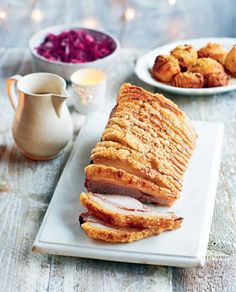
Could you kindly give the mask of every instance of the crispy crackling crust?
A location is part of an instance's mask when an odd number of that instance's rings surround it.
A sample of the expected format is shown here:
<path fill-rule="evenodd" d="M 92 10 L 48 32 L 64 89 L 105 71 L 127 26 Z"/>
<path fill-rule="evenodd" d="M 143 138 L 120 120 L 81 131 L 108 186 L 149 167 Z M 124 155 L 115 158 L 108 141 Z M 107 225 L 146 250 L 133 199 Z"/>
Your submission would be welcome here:
<path fill-rule="evenodd" d="M 131 231 L 114 229 L 114 230 L 103 229 L 101 228 L 92 226 L 89 222 L 81 224 L 81 227 L 88 236 L 96 240 L 100 240 L 112 243 L 128 243 L 146 238 L 151 236 L 158 235 L 163 231 L 158 228 L 156 229 L 143 229 L 139 231 Z"/>

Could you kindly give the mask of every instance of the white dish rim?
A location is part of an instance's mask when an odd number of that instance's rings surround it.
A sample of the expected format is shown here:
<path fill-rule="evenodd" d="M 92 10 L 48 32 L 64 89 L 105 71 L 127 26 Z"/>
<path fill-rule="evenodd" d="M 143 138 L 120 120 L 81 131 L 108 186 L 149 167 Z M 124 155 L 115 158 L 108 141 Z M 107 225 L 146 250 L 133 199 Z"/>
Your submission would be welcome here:
<path fill-rule="evenodd" d="M 157 50 L 158 54 L 163 50 L 163 54 L 168 47 L 174 47 L 180 44 L 190 44 L 200 42 L 205 42 L 206 44 L 209 42 L 218 42 L 223 44 L 227 42 L 231 42 L 232 44 L 236 44 L 236 38 L 220 37 L 209 37 L 207 38 L 200 38 L 180 40 L 168 43 L 153 49 L 139 58 L 136 64 L 135 69 L 135 73 L 139 79 L 148 84 L 166 92 L 172 93 L 178 95 L 192 95 L 196 96 L 205 95 L 210 95 L 222 93 L 231 91 L 236 90 L 236 83 L 225 86 L 208 88 L 201 88 L 197 89 L 187 88 L 180 88 L 169 85 L 157 81 L 150 75 L 148 79 L 143 73 L 142 70 L 146 70 L 145 64 L 147 64 L 149 58 L 153 60 L 153 55 Z M 236 78 L 231 77 L 231 79 L 236 81 Z"/>

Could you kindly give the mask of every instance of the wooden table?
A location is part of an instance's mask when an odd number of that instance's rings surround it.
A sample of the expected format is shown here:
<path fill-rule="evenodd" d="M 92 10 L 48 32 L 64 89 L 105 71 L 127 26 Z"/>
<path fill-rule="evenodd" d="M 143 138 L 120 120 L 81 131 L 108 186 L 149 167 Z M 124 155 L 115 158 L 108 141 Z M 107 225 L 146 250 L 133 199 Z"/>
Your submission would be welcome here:
<path fill-rule="evenodd" d="M 38 162 L 27 160 L 22 155 L 14 144 L 11 132 L 11 124 L 14 113 L 7 98 L 6 89 L 6 78 L 16 73 L 24 75 L 34 70 L 31 59 L 27 51 L 23 49 L 0 49 L 0 182 L 0 291 L 22 292 L 29 291 L 83 291 L 87 292 L 102 291 L 161 291 L 236 291 L 236 235 L 234 211 L 236 199 L 236 100 L 235 92 L 216 96 L 202 97 L 172 97 L 177 104 L 193 119 L 201 120 L 218 121 L 225 123 L 225 135 L 222 160 L 215 208 L 208 249 L 207 264 L 202 268 L 189 268 L 185 269 L 121 263 L 101 261 L 33 253 L 31 247 L 53 193 L 55 187 L 68 157 L 71 147 L 67 147 L 63 155 L 52 161 L 46 162 Z M 133 74 L 134 67 L 137 57 L 143 52 L 135 50 L 122 50 L 116 61 L 109 67 L 109 85 L 105 107 L 107 111 L 115 101 L 115 96 L 120 85 L 125 81 L 141 85 L 148 89 L 154 90 L 139 81 Z M 75 137 L 84 118 L 75 112 L 70 100 L 70 107 L 75 125 Z"/>

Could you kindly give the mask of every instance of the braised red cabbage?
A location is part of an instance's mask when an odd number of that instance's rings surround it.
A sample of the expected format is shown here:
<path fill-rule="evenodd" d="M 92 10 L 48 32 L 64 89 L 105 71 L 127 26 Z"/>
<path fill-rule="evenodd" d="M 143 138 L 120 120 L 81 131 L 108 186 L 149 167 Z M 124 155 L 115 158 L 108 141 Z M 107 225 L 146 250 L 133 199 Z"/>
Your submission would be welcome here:
<path fill-rule="evenodd" d="M 44 57 L 49 60 L 53 61 L 57 61 L 69 63 L 82 63 L 94 61 L 103 58 L 112 53 L 115 49 L 115 44 L 111 37 L 101 33 L 97 33 L 92 31 L 86 30 L 80 29 L 82 30 L 71 30 L 63 32 L 58 35 L 52 34 L 48 34 L 43 42 L 40 46 L 36 48 L 38 54 Z"/>

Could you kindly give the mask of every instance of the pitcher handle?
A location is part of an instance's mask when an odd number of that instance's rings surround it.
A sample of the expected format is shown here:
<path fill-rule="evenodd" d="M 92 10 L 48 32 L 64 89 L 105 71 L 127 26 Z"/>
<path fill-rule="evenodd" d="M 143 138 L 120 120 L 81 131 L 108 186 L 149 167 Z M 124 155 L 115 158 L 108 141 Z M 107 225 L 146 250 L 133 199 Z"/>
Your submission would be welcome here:
<path fill-rule="evenodd" d="M 16 83 L 23 77 L 20 75 L 15 75 L 11 77 L 7 80 L 7 86 L 8 96 L 12 106 L 15 112 L 18 104 L 18 99 L 16 91 Z"/>

